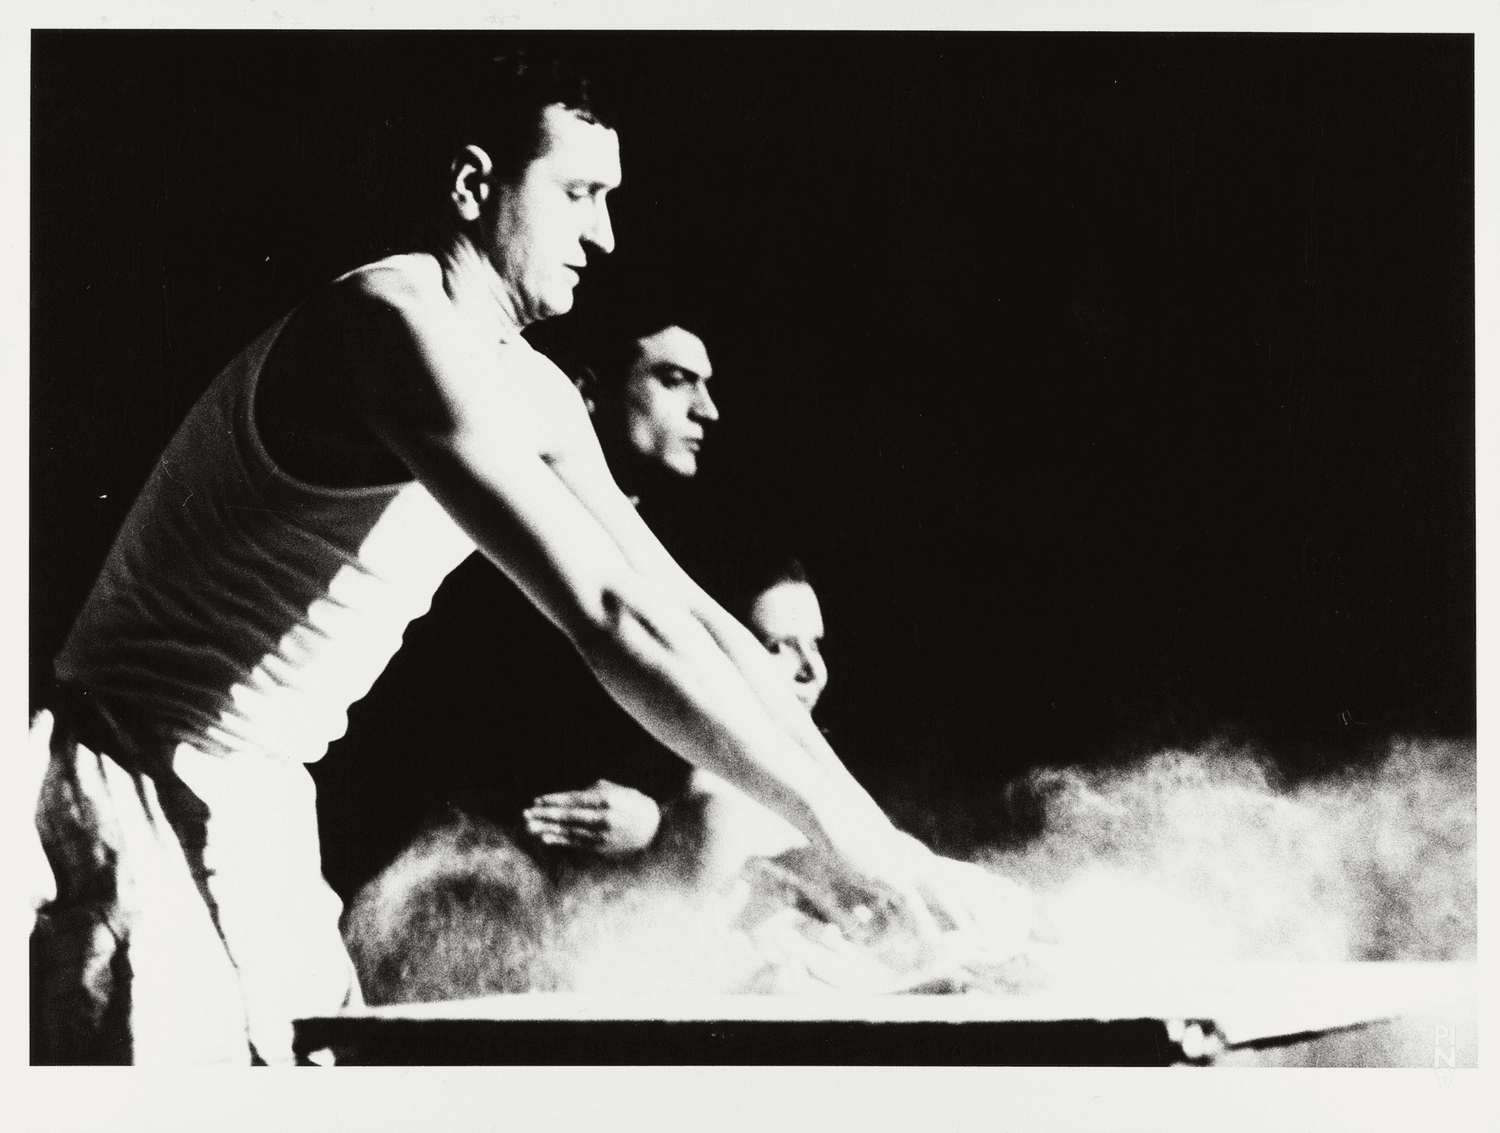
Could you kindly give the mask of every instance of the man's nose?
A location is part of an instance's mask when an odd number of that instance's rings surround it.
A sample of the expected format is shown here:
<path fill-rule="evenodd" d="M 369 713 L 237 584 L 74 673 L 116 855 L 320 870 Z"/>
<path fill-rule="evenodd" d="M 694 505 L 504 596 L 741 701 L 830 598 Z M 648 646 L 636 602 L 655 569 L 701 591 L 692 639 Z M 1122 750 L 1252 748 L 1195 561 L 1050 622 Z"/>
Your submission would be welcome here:
<path fill-rule="evenodd" d="M 809 679 L 809 683 L 815 683 L 822 687 L 827 681 L 827 664 L 820 652 L 814 650 L 807 653 L 807 662 L 811 675 Z"/>
<path fill-rule="evenodd" d="M 603 254 L 611 254 L 616 246 L 607 204 L 600 200 L 594 211 L 591 225 L 583 234 L 583 240 L 596 248 Z"/>
<path fill-rule="evenodd" d="M 691 411 L 693 416 L 698 419 L 715 423 L 719 418 L 719 413 L 706 386 L 700 382 L 695 385 L 695 394 Z"/>

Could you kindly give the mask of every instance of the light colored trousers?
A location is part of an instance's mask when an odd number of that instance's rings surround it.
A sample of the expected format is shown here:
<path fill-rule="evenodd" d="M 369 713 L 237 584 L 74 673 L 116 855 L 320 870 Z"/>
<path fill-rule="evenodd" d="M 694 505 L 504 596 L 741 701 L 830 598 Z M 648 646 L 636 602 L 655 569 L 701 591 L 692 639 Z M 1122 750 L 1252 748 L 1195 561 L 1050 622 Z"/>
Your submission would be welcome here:
<path fill-rule="evenodd" d="M 30 896 L 36 923 L 33 939 L 33 1027 L 39 1027 L 43 1060 L 128 1062 L 160 1065 L 249 1063 L 253 1052 L 270 1065 L 292 1062 L 292 1019 L 331 1014 L 359 998 L 357 983 L 337 926 L 342 903 L 322 879 L 313 783 L 302 763 L 265 756 L 211 756 L 181 744 L 173 754 L 171 770 L 157 776 L 133 771 L 79 743 L 43 712 L 33 723 L 23 772 L 36 805 L 37 850 L 30 855 Z"/>

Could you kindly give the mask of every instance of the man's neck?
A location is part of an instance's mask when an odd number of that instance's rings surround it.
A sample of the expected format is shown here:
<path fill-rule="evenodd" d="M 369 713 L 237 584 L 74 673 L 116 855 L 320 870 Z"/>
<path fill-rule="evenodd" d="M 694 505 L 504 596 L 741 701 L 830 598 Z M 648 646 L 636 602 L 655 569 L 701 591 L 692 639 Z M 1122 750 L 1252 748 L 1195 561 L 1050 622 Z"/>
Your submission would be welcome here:
<path fill-rule="evenodd" d="M 654 503 L 661 497 L 672 498 L 690 483 L 688 479 L 638 455 L 626 442 L 620 442 L 612 429 L 604 428 L 597 431 L 611 473 L 621 491 L 638 509 L 643 499 Z"/>
<path fill-rule="evenodd" d="M 439 251 L 436 257 L 441 267 L 445 289 L 459 314 L 477 328 L 486 328 L 498 342 L 514 339 L 525 324 L 519 313 L 519 306 L 513 293 L 491 263 L 463 233 L 456 233 Z"/>

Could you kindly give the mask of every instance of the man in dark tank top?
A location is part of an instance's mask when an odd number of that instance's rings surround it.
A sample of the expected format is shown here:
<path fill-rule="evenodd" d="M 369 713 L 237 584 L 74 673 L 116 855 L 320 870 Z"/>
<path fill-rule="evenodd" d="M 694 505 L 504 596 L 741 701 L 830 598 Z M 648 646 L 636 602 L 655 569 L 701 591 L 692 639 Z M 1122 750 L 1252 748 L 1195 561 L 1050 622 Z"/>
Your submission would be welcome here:
<path fill-rule="evenodd" d="M 32 762 L 45 762 L 36 828 L 53 876 L 36 880 L 37 1057 L 44 1062 L 289 1062 L 293 1018 L 332 1012 L 360 997 L 338 930 L 339 903 L 322 880 L 313 785 L 303 764 L 319 759 L 455 562 L 476 546 L 571 645 L 609 696 L 678 757 L 711 770 L 800 830 L 849 888 L 902 911 L 937 948 L 936 921 L 971 926 L 970 893 L 954 885 L 930 853 L 900 836 L 838 760 L 754 637 L 678 568 L 613 480 L 578 390 L 519 335 L 524 327 L 569 310 L 583 270 L 615 244 L 606 199 L 621 179 L 618 135 L 595 113 L 586 80 L 559 62 L 508 56 L 454 77 L 459 123 L 443 195 L 441 232 L 426 251 L 375 262 L 333 283 L 235 361 L 188 416 L 126 523 L 58 665 L 67 693 L 33 724 Z M 525 712 L 498 687 L 492 696 L 508 712 Z"/>

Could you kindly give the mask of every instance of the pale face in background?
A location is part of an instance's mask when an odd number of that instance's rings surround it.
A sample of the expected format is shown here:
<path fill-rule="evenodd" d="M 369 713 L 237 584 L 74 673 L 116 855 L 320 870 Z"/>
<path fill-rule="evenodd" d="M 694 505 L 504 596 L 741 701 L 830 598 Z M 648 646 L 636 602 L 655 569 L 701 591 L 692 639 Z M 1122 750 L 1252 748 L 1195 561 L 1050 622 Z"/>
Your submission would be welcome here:
<path fill-rule="evenodd" d="M 821 652 L 824 626 L 820 605 L 811 585 L 799 582 L 784 582 L 769 588 L 757 598 L 750 611 L 749 624 L 786 675 L 798 698 L 810 711 L 817 703 L 828 680 L 827 667 Z"/>
<path fill-rule="evenodd" d="M 718 420 L 719 413 L 706 388 L 713 371 L 703 340 L 681 327 L 671 326 L 639 340 L 639 352 L 627 377 L 624 392 L 626 434 L 631 448 L 641 457 L 685 477 L 695 476 L 706 425 Z"/>
<path fill-rule="evenodd" d="M 527 166 L 517 182 L 498 186 L 499 200 L 486 231 L 486 252 L 523 325 L 569 311 L 574 303 L 574 290 L 586 265 L 588 248 L 607 254 L 613 250 L 614 240 L 605 197 L 621 180 L 618 137 L 613 130 L 585 120 L 558 105 L 543 112 L 543 152 Z"/>

